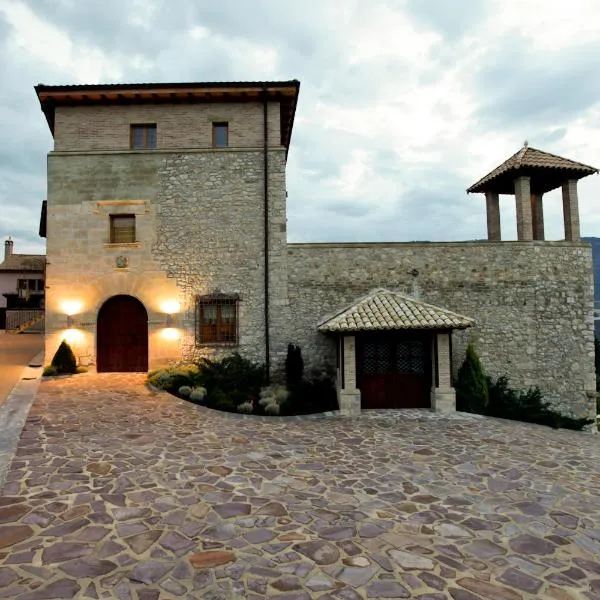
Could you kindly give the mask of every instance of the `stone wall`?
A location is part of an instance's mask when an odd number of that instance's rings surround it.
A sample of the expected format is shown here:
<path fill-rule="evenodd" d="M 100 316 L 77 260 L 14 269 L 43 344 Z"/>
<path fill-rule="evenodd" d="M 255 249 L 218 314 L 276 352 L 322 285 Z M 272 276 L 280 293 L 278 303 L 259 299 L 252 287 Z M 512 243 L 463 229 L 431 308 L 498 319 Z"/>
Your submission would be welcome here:
<path fill-rule="evenodd" d="M 225 151 L 65 153 L 52 152 L 48 161 L 48 185 L 47 356 L 51 356 L 65 333 L 65 302 L 79 303 L 73 342 L 77 354 L 92 363 L 95 356 L 95 330 L 97 313 L 104 301 L 115 294 L 130 294 L 141 300 L 149 313 L 150 367 L 177 359 L 231 351 L 230 347 L 196 347 L 194 336 L 194 295 L 219 291 L 239 294 L 240 345 L 237 349 L 249 358 L 265 360 L 264 309 L 264 270 L 263 151 L 231 149 Z M 285 235 L 285 149 L 269 151 L 270 265 L 272 331 L 282 333 L 287 325 L 287 280 Z M 135 244 L 109 244 L 109 215 L 118 213 L 136 214 L 137 239 Z M 179 339 L 164 339 L 165 319 L 162 304 L 174 300 L 180 303 L 181 311 L 174 317 Z M 277 362 L 285 353 L 284 336 L 273 335 L 273 361 Z M 128 258 L 128 268 L 116 267 L 117 256 Z"/>
<path fill-rule="evenodd" d="M 130 148 L 130 124 L 157 124 L 157 149 L 212 148 L 212 122 L 229 122 L 229 148 L 261 148 L 263 144 L 263 108 L 261 103 L 243 103 L 177 104 L 55 107 L 54 150 L 62 151 L 126 150 Z M 268 126 L 270 146 L 280 146 L 280 118 L 279 103 L 270 102 L 268 106 Z"/>
<path fill-rule="evenodd" d="M 492 376 L 509 375 L 512 387 L 523 388 L 537 385 L 557 408 L 577 416 L 595 414 L 592 259 L 589 244 L 569 242 L 486 242 L 455 243 L 288 244 L 288 276 L 291 318 L 290 341 L 300 345 L 309 365 L 335 364 L 335 343 L 332 339 L 316 332 L 316 326 L 322 318 L 342 309 L 373 288 L 386 287 L 471 317 L 477 321 L 477 328 L 453 334 L 453 369 L 455 374 L 462 361 L 467 340 L 473 339 L 486 370 Z"/>

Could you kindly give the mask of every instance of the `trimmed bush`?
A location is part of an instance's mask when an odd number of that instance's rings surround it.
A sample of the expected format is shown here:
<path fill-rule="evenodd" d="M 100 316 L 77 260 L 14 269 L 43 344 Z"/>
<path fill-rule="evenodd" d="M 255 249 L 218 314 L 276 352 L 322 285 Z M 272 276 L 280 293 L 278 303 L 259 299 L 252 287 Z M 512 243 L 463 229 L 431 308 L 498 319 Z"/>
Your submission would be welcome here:
<path fill-rule="evenodd" d="M 185 385 L 180 387 L 178 391 L 179 395 L 184 396 L 182 397 L 188 398 L 192 392 L 192 388 L 189 386 Z"/>
<path fill-rule="evenodd" d="M 194 401 L 195 402 L 202 402 L 205 398 L 207 394 L 207 390 L 203 387 L 196 387 L 191 390 L 191 391 L 189 395 L 190 400 Z"/>
<path fill-rule="evenodd" d="M 237 406 L 237 410 L 239 413 L 250 414 L 253 412 L 253 404 L 250 402 L 245 402 Z"/>
<path fill-rule="evenodd" d="M 286 379 L 287 385 L 290 389 L 302 381 L 304 372 L 304 362 L 302 356 L 301 348 L 293 344 L 288 344 L 287 353 L 285 364 Z"/>
<path fill-rule="evenodd" d="M 52 360 L 51 364 L 56 370 L 57 374 L 75 374 L 77 371 L 76 359 L 71 348 L 67 342 L 64 339 L 59 346 Z"/>
<path fill-rule="evenodd" d="M 53 366 L 51 365 L 44 367 L 43 374 L 41 374 L 45 377 L 54 376 L 58 374 L 57 369 Z"/>
<path fill-rule="evenodd" d="M 470 413 L 485 414 L 489 400 L 488 393 L 488 383 L 479 358 L 476 352 L 474 345 L 470 342 L 467 346 L 465 359 L 459 370 L 457 379 L 455 383 L 457 410 Z"/>

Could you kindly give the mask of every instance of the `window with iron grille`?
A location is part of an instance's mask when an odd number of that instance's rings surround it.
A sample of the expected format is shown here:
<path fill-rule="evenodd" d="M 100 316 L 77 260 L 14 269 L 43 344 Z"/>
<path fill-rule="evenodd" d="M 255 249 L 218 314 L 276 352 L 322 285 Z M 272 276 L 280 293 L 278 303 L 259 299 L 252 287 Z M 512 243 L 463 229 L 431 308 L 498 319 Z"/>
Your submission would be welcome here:
<path fill-rule="evenodd" d="M 196 345 L 211 344 L 217 344 L 238 345 L 238 310 L 239 296 L 235 294 L 227 294 L 217 293 L 214 294 L 196 297 Z"/>
<path fill-rule="evenodd" d="M 130 145 L 132 149 L 156 149 L 156 133 L 157 129 L 156 124 L 137 124 L 135 125 L 131 125 L 130 136 Z"/>
<path fill-rule="evenodd" d="M 126 215 L 110 215 L 110 243 L 132 243 L 136 241 L 135 215 L 128 214 Z"/>

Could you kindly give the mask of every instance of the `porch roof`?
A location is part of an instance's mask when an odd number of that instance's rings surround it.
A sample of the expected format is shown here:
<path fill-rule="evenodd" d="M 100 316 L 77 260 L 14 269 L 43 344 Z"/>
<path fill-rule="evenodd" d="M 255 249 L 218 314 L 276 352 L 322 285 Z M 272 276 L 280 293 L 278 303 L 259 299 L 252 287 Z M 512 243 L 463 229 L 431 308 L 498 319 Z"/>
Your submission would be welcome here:
<path fill-rule="evenodd" d="M 318 331 L 325 333 L 330 332 L 422 329 L 438 330 L 443 329 L 462 329 L 475 325 L 475 321 L 469 317 L 429 304 L 414 299 L 402 294 L 384 289 L 376 289 L 332 317 L 327 317 L 318 326 Z"/>

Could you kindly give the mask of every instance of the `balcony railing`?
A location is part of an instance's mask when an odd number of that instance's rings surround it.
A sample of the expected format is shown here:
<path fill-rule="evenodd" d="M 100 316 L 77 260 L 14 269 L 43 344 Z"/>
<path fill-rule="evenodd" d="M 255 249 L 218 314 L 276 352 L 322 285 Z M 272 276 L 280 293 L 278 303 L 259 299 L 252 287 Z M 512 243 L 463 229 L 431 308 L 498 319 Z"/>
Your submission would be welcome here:
<path fill-rule="evenodd" d="M 44 317 L 44 309 L 6 309 L 6 331 L 15 331 L 26 328 L 34 324 Z"/>

